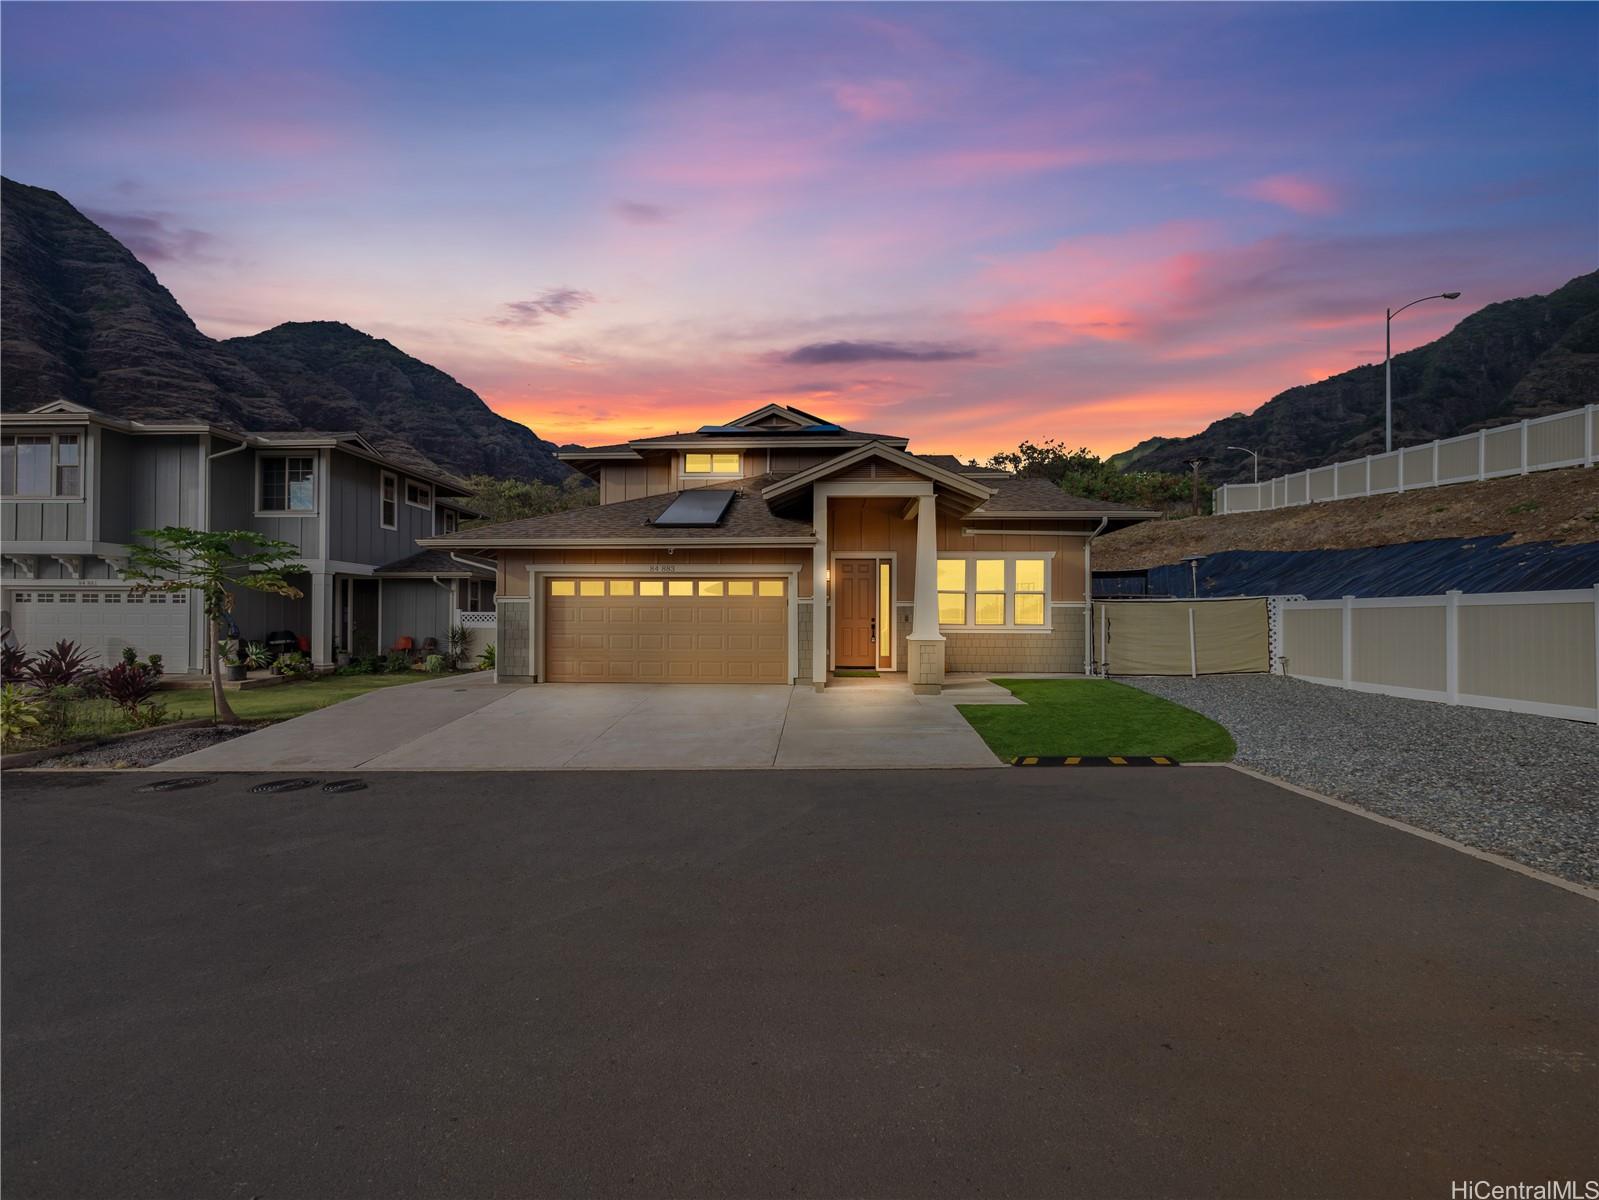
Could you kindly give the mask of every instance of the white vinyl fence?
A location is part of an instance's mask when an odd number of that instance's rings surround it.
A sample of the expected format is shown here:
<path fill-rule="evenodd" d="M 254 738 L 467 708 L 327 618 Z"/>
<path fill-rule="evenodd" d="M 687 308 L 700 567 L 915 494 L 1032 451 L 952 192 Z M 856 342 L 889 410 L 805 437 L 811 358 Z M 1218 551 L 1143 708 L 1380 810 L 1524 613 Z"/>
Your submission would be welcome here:
<path fill-rule="evenodd" d="M 1214 513 L 1223 514 L 1265 510 L 1355 497 L 1400 492 L 1567 467 L 1592 466 L 1599 460 L 1599 421 L 1594 404 L 1584 408 L 1487 429 L 1478 432 L 1291 474 L 1258 483 L 1224 485 L 1214 491 Z"/>
<path fill-rule="evenodd" d="M 1455 591 L 1439 596 L 1281 600 L 1280 669 L 1286 674 L 1312 682 L 1418 699 L 1599 722 L 1599 587 L 1543 592 L 1465 594 Z"/>
<path fill-rule="evenodd" d="M 486 647 L 494 644 L 496 638 L 497 616 L 496 612 L 458 612 L 455 619 L 468 633 L 468 656 L 474 662 Z"/>

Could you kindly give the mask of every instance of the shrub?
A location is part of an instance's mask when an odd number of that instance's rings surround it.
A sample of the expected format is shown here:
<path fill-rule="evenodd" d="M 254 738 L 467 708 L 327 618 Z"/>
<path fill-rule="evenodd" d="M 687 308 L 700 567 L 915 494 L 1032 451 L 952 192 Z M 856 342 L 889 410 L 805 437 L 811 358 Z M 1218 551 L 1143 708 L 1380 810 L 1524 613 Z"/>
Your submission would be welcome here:
<path fill-rule="evenodd" d="M 426 657 L 424 665 L 427 672 L 434 674 L 444 673 L 446 667 L 446 660 L 443 654 L 431 654 Z"/>
<path fill-rule="evenodd" d="M 496 644 L 490 641 L 478 657 L 478 665 L 480 669 L 493 670 L 496 664 Z"/>
<path fill-rule="evenodd" d="M 131 663 L 125 660 L 99 673 L 97 691 L 117 705 L 130 717 L 137 717 L 140 708 L 150 697 L 157 687 L 159 675 L 150 669 L 149 665 L 135 660 Z"/>
<path fill-rule="evenodd" d="M 31 660 L 22 646 L 0 645 L 0 682 L 19 684 L 31 678 Z"/>
<path fill-rule="evenodd" d="M 0 739 L 7 743 L 12 743 L 28 735 L 30 731 L 39 726 L 41 721 L 40 705 L 16 684 L 7 683 L 0 687 Z"/>
<path fill-rule="evenodd" d="M 92 678 L 95 672 L 91 664 L 96 656 L 84 652 L 73 642 L 61 639 L 56 645 L 41 653 L 31 665 L 28 678 L 42 689 L 70 687 Z"/>
<path fill-rule="evenodd" d="M 278 658 L 276 665 L 282 674 L 288 677 L 296 679 L 304 679 L 310 677 L 314 672 L 314 666 L 309 656 L 301 650 Z"/>
<path fill-rule="evenodd" d="M 464 661 L 469 657 L 470 635 L 464 626 L 458 624 L 450 627 L 448 634 L 448 655 L 452 665 L 458 664 Z"/>
<path fill-rule="evenodd" d="M 243 649 L 243 662 L 250 669 L 264 669 L 272 664 L 274 656 L 265 644 L 261 642 L 250 642 Z"/>
<path fill-rule="evenodd" d="M 388 673 L 403 673 L 411 670 L 411 662 L 409 656 L 402 652 L 394 651 L 389 653 L 383 661 L 382 669 Z"/>

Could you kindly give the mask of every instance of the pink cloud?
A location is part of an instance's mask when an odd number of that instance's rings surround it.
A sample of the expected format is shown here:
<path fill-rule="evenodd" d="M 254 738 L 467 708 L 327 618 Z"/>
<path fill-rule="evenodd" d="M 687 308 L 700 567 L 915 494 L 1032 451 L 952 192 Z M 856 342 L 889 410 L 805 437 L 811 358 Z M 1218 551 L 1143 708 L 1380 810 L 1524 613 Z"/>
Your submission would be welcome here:
<path fill-rule="evenodd" d="M 841 83 L 833 86 L 832 95 L 835 103 L 840 109 L 865 122 L 874 123 L 902 119 L 915 114 L 918 108 L 911 86 L 903 80 L 886 79 L 860 83 Z"/>
<path fill-rule="evenodd" d="M 1276 205 L 1303 215 L 1320 216 L 1335 214 L 1341 207 L 1341 198 L 1331 186 L 1304 176 L 1291 174 L 1277 174 L 1252 181 L 1238 190 L 1239 195 Z"/>

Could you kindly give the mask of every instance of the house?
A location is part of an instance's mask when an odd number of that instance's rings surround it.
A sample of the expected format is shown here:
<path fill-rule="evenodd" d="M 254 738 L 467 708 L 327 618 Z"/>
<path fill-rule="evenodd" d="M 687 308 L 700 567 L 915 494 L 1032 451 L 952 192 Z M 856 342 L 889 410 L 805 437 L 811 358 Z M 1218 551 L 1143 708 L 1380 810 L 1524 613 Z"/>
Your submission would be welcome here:
<path fill-rule="evenodd" d="M 0 415 L 0 618 L 22 645 L 38 649 L 65 637 L 110 660 L 126 646 L 163 655 L 168 673 L 207 669 L 205 620 L 193 595 L 135 595 L 121 574 L 136 530 L 172 525 L 211 530 L 250 529 L 295 545 L 306 571 L 295 581 L 303 597 L 291 599 L 239 589 L 233 619 L 246 642 L 286 633 L 303 642 L 317 665 L 332 665 L 337 649 L 375 653 L 403 638 L 445 640 L 458 612 L 493 609 L 493 569 L 440 551 L 419 552 L 418 538 L 456 531 L 469 510 L 461 483 L 435 470 L 391 460 L 354 433 L 268 432 L 247 434 L 200 423 L 131 422 L 60 400 L 26 413 Z"/>
<path fill-rule="evenodd" d="M 1097 533 L 1156 514 L 1070 496 L 1048 482 L 960 464 L 952 455 L 914 455 L 903 437 L 851 430 L 791 407 L 773 403 L 720 426 L 563 453 L 562 458 L 597 481 L 600 505 L 422 540 L 430 548 L 494 558 L 497 564 L 497 670 L 501 679 L 563 682 L 810 683 L 820 690 L 836 670 L 900 674 L 919 692 L 935 692 L 953 672 L 1079 672 L 1086 669 L 1090 542 Z"/>

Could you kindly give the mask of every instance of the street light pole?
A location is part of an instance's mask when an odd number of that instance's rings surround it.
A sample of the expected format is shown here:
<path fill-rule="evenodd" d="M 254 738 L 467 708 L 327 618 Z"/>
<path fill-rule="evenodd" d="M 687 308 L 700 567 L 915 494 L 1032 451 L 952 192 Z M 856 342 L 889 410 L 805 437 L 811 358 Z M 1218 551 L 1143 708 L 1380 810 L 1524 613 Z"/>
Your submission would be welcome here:
<path fill-rule="evenodd" d="M 1385 454 L 1393 450 L 1392 426 L 1391 348 L 1391 325 L 1392 319 L 1407 308 L 1431 299 L 1458 299 L 1461 293 L 1457 292 L 1446 292 L 1414 300 L 1399 308 L 1386 310 L 1385 329 Z"/>
<path fill-rule="evenodd" d="M 1253 461 L 1253 482 L 1258 485 L 1259 480 L 1258 467 L 1258 453 L 1240 446 L 1227 446 L 1226 449 L 1237 450 L 1250 455 Z"/>

